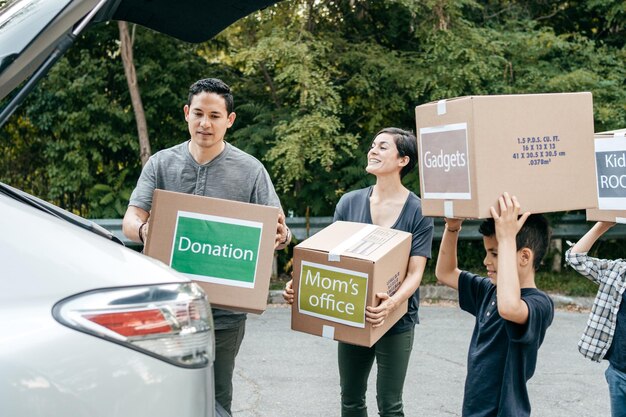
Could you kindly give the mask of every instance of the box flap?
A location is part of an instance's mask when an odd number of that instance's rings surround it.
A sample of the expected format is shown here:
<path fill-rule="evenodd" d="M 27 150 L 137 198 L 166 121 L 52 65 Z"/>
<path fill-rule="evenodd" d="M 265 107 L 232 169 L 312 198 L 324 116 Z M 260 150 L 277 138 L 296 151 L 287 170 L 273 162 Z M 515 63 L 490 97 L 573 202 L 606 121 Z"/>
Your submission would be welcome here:
<path fill-rule="evenodd" d="M 297 249 L 311 250 L 329 253 L 329 261 L 338 262 L 342 256 L 358 259 L 370 260 L 374 262 L 384 255 L 393 247 L 406 238 L 411 238 L 411 234 L 406 232 L 374 225 L 354 222 L 337 221 L 296 246 Z"/>

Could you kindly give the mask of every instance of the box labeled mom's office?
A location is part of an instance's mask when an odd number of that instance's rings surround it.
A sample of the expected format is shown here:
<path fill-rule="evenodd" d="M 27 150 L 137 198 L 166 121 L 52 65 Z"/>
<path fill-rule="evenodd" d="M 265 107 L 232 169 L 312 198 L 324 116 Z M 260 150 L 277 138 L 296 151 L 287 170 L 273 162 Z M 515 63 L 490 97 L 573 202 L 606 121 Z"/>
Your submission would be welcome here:
<path fill-rule="evenodd" d="M 597 202 L 598 208 L 586 210 L 587 221 L 606 221 L 626 224 L 626 129 L 618 130 L 596 133 L 595 140 Z"/>
<path fill-rule="evenodd" d="M 278 208 L 161 190 L 156 190 L 154 194 L 148 235 L 144 251 L 146 255 L 158 259 L 192 279 L 204 289 L 212 306 L 237 311 L 261 313 L 266 309 L 273 261 Z"/>
<path fill-rule="evenodd" d="M 393 295 L 406 276 L 412 236 L 410 233 L 361 223 L 338 221 L 323 229 L 294 248 L 293 269 L 293 284 L 295 299 L 292 308 L 291 329 L 353 344 L 370 347 L 407 312 L 408 302 L 404 302 L 388 316 L 381 327 L 375 328 L 364 319 L 366 306 L 376 306 L 380 303 L 375 294 L 383 292 Z"/>
<path fill-rule="evenodd" d="M 505 191 L 518 197 L 522 210 L 537 213 L 583 209 L 596 207 L 593 109 L 591 92 L 576 93 L 536 94 L 461 97 L 416 106 L 416 127 L 419 155 L 420 191 L 423 215 L 465 218 L 491 218 L 490 207 L 497 206 L 498 197 Z"/>

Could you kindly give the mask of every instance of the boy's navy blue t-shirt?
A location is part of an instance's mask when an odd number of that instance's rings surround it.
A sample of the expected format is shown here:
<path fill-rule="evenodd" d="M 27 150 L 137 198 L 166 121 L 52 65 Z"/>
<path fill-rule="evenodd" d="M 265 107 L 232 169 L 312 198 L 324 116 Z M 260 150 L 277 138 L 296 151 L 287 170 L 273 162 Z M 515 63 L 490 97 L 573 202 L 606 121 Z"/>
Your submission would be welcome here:
<path fill-rule="evenodd" d="M 552 300 L 543 292 L 535 288 L 523 288 L 520 295 L 529 308 L 528 322 L 523 326 L 502 319 L 498 313 L 496 287 L 489 279 L 464 271 L 459 276 L 459 303 L 461 308 L 476 317 L 475 325 L 468 353 L 468 362 L 462 413 L 462 417 L 520 417 L 529 416 L 531 408 L 526 383 L 533 376 L 536 366 L 538 349 L 543 341 L 546 330 L 552 322 L 554 314 L 554 306 Z"/>
<path fill-rule="evenodd" d="M 432 218 L 422 216 L 421 201 L 417 195 L 411 192 L 408 197 L 398 218 L 392 228 L 398 230 L 412 233 L 412 244 L 409 256 L 422 256 L 430 259 L 434 226 Z M 372 224 L 369 198 L 372 192 L 372 187 L 368 187 L 349 192 L 342 196 L 336 207 L 334 215 L 334 221 L 348 221 Z M 419 289 L 408 299 L 408 311 L 395 325 L 388 330 L 387 334 L 394 334 L 411 330 L 418 322 Z"/>

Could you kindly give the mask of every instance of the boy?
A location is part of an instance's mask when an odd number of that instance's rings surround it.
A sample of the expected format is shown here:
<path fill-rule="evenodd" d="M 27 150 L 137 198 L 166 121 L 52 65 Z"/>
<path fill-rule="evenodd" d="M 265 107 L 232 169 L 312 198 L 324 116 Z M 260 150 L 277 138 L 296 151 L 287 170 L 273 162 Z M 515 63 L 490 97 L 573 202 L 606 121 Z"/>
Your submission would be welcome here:
<path fill-rule="evenodd" d="M 544 293 L 536 288 L 534 277 L 548 246 L 550 236 L 548 223 L 543 216 L 525 213 L 519 217 L 520 206 L 516 198 L 505 193 L 499 199 L 499 214 L 493 206 L 490 211 L 494 219 L 487 219 L 480 226 L 486 252 L 484 261 L 488 279 L 457 268 L 457 242 L 462 220 L 447 218 L 436 267 L 436 276 L 441 283 L 459 290 L 459 307 L 477 317 L 468 353 L 468 362 L 462 413 L 462 417 L 493 416 L 529 416 L 531 410 L 526 384 L 534 373 L 538 350 L 554 315 L 553 301 Z"/>
<path fill-rule="evenodd" d="M 586 358 L 599 362 L 603 359 L 609 360 L 609 365 L 605 373 L 610 395 L 612 417 L 618 417 L 626 416 L 626 309 L 622 301 L 623 293 L 626 287 L 626 263 L 623 259 L 607 260 L 589 257 L 587 253 L 596 241 L 616 223 L 610 222 L 597 222 L 575 245 L 566 252 L 566 262 L 584 276 L 596 283 L 599 287 L 585 330 L 578 344 L 579 350 Z"/>

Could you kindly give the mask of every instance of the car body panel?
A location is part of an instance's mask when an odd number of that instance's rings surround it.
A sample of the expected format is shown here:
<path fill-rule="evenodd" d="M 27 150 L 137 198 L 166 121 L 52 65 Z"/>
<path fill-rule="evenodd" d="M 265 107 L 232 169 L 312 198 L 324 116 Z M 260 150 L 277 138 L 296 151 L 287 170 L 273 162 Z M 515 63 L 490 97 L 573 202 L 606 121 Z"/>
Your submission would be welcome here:
<path fill-rule="evenodd" d="M 140 254 L 132 250 L 6 197 L 0 195 L 0 249 L 0 262 L 5 290 L 0 292 L 0 304 L 8 302 L 14 292 L 27 291 L 34 296 L 54 302 L 71 295 L 97 288 L 177 282 L 188 282 L 187 278 L 158 261 Z M 57 276 L 52 279 L 46 279 L 53 268 L 71 271 L 73 275 Z M 21 235 L 25 239 L 15 239 Z M 77 280 L 77 276 L 84 278 Z"/>
<path fill-rule="evenodd" d="M 211 417 L 214 409 L 213 397 L 206 394 L 212 391 L 212 368 L 191 369 L 178 367 L 119 345 L 70 329 L 58 323 L 49 315 L 33 314 L 37 310 L 23 309 L 25 316 L 15 317 L 15 310 L 12 305 L 0 307 L 0 314 L 12 313 L 16 324 L 8 329 L 3 329 L 3 335 L 10 331 L 11 337 L 0 340 L 0 416 L 54 417 L 62 416 L 83 417 L 117 417 L 140 416 L 161 417 L 182 416 Z M 94 351 L 98 356 L 98 361 L 94 361 Z"/>
<path fill-rule="evenodd" d="M 213 365 L 197 369 L 179 367 L 129 348 L 68 328 L 54 319 L 52 311 L 55 304 L 66 297 L 95 289 L 189 281 L 162 263 L 0 194 L 0 373 L 0 416 L 92 416 L 185 416 L 204 417 L 213 415 L 214 405 L 212 381 Z"/>
<path fill-rule="evenodd" d="M 31 18 L 20 23 L 15 30 L 15 35 L 29 40 L 24 48 L 18 52 L 7 49 L 5 53 L 11 56 L 10 63 L 4 63 L 7 56 L 0 55 L 3 62 L 0 74 L 0 100 L 5 97 L 36 70 L 54 50 L 57 42 L 71 30 L 73 26 L 85 16 L 99 2 L 95 0 L 70 1 L 64 0 L 32 0 L 36 3 L 41 2 L 63 4 L 67 3 L 58 14 L 52 13 L 55 9 L 49 3 L 48 7 L 51 13 L 48 17 L 53 19 L 47 24 L 42 24 L 36 14 L 27 16 Z M 43 26 L 43 30 L 37 34 L 29 27 L 31 20 L 38 21 L 33 25 L 37 28 Z M 4 38 L 0 36 L 0 43 L 4 43 Z M 11 55 L 19 53 L 17 57 Z"/>

